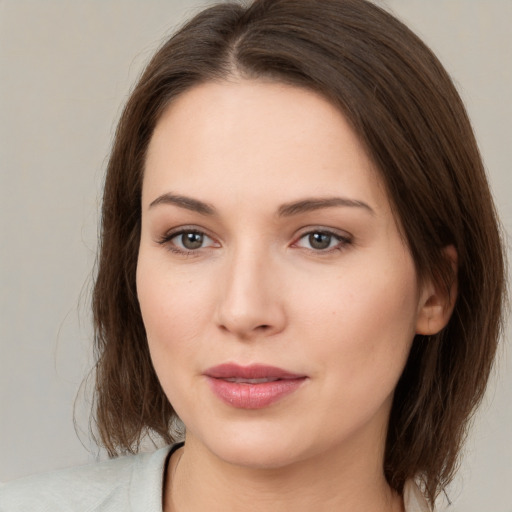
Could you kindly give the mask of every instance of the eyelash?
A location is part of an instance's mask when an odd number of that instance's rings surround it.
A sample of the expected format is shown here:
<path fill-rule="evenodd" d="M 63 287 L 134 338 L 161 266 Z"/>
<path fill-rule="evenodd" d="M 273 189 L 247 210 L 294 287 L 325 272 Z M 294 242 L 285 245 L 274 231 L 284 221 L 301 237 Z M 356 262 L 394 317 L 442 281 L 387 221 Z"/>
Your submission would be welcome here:
<path fill-rule="evenodd" d="M 184 256 L 190 256 L 197 255 L 200 250 L 212 247 L 216 242 L 208 235 L 203 231 L 196 228 L 191 228 L 183 227 L 177 230 L 167 233 L 157 241 L 160 245 L 164 246 L 170 251 L 176 254 Z M 333 239 L 338 241 L 334 247 L 328 247 L 324 249 L 317 249 L 309 247 L 302 247 L 304 249 L 317 255 L 326 255 L 334 252 L 343 250 L 353 243 L 352 237 L 348 235 L 343 235 L 327 229 L 319 228 L 315 229 L 311 229 L 301 234 L 292 245 L 292 247 L 300 247 L 298 243 L 302 240 L 313 235 L 329 236 L 329 246 Z M 174 244 L 172 240 L 185 234 L 198 235 L 209 239 L 213 242 L 212 246 L 203 247 L 199 247 L 195 249 L 188 249 L 179 247 Z"/>

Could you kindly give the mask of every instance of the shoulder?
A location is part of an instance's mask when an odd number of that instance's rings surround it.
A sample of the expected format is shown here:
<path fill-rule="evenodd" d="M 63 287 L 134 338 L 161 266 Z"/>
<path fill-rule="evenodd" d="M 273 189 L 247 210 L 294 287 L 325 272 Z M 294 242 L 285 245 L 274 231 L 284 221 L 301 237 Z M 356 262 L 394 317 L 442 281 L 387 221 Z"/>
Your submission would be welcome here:
<path fill-rule="evenodd" d="M 165 462 L 173 447 L 167 447 L 155 452 L 122 457 L 98 463 L 27 477 L 0 485 L 0 512 L 65 512 L 111 512 L 125 510 L 152 512 L 161 512 L 162 488 Z"/>

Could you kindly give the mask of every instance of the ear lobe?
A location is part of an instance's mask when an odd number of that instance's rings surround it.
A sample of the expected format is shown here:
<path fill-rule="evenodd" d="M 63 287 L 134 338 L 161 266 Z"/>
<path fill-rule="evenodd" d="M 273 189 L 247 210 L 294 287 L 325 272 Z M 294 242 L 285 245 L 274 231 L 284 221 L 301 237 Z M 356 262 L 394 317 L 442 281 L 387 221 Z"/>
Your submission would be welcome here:
<path fill-rule="evenodd" d="M 416 325 L 416 334 L 428 335 L 432 335 L 436 334 L 444 328 L 448 323 L 453 311 L 457 297 L 458 285 L 458 257 L 456 249 L 452 244 L 443 249 L 443 253 L 450 264 L 452 268 L 451 280 L 448 287 L 445 283 L 436 283 L 430 280 L 425 283 L 421 292 L 418 315 Z"/>

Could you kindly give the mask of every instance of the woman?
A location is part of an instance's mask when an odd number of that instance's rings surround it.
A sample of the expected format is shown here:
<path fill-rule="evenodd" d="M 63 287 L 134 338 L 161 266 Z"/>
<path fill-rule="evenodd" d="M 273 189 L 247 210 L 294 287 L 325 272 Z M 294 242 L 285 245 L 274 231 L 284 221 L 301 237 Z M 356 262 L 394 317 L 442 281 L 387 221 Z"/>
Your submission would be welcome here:
<path fill-rule="evenodd" d="M 364 0 L 263 0 L 247 6 L 223 4 L 201 12 L 160 49 L 137 84 L 120 121 L 105 183 L 99 268 L 94 295 L 97 354 L 97 422 L 101 440 L 111 455 L 137 451 L 143 434 L 159 435 L 169 446 L 151 455 L 139 455 L 12 484 L 1 489 L 0 510 L 188 510 L 325 510 L 426 511 L 452 476 L 467 420 L 482 396 L 496 350 L 504 285 L 502 252 L 495 214 L 475 140 L 463 106 L 445 70 L 419 39 L 389 14 Z M 173 429 L 178 416 L 186 427 L 185 443 L 172 445 L 178 438 Z"/>

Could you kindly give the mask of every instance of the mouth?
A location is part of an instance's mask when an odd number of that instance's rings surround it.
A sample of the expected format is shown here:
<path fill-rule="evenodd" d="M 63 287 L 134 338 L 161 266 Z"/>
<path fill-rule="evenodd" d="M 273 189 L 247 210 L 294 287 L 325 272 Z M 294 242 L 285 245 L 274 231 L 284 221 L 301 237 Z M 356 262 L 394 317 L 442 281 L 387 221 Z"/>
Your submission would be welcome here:
<path fill-rule="evenodd" d="M 218 399 L 232 407 L 242 409 L 261 409 L 269 406 L 298 390 L 307 379 L 306 375 L 293 373 L 277 367 L 257 364 L 247 366 L 243 366 L 232 363 L 228 363 L 210 368 L 204 372 L 211 390 Z"/>

